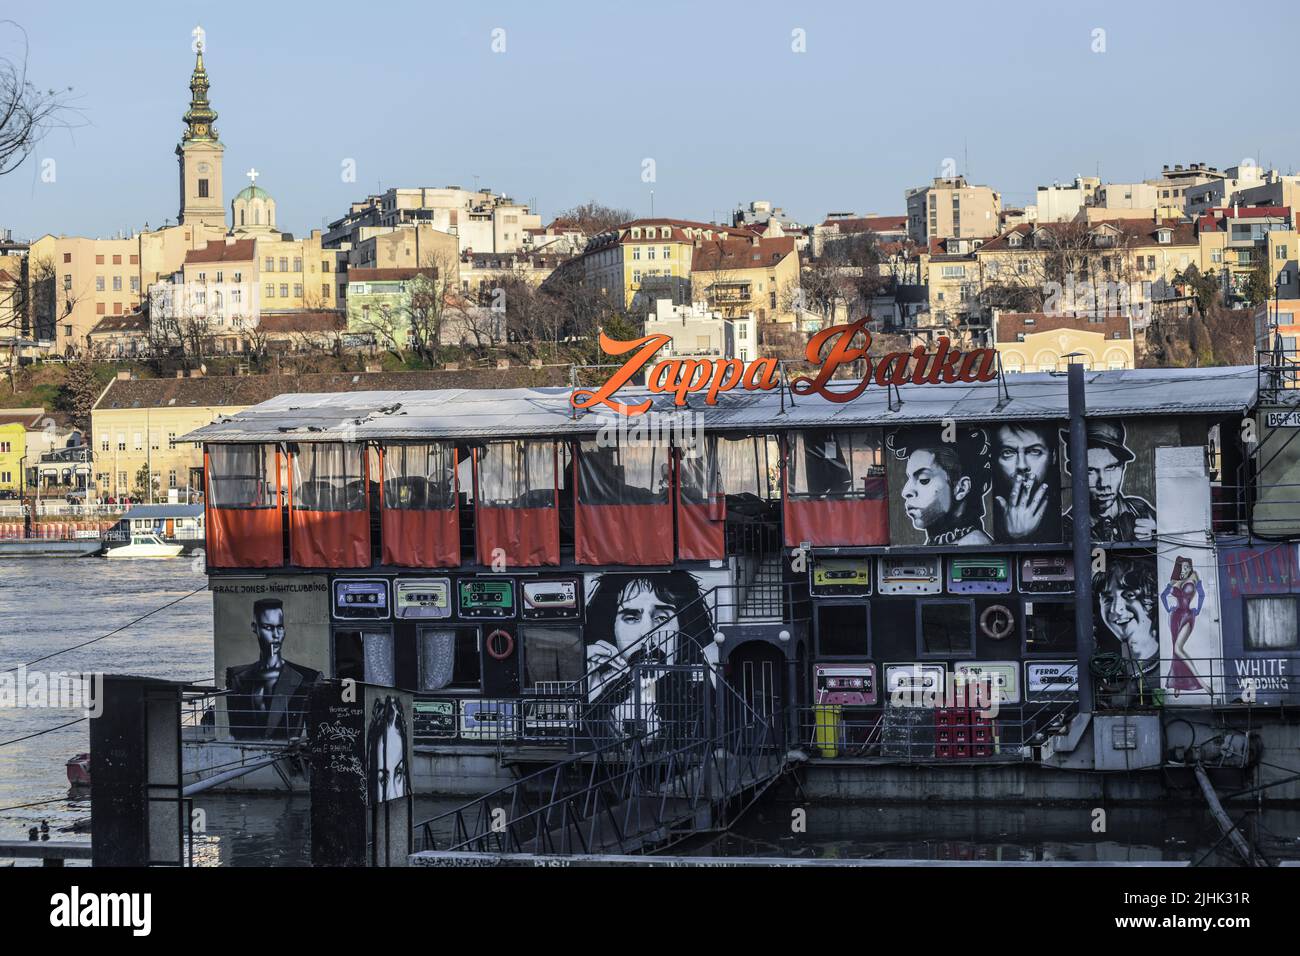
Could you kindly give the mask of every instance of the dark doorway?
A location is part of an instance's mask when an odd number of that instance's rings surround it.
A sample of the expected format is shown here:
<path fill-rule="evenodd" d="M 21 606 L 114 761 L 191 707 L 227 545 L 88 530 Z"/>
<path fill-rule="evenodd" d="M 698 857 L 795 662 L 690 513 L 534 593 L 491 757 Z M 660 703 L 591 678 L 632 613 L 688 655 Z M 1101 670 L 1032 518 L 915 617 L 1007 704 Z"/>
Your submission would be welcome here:
<path fill-rule="evenodd" d="M 748 641 L 733 650 L 728 659 L 731 674 L 748 705 L 761 716 L 769 717 L 775 714 L 787 698 L 786 689 L 786 661 L 781 649 L 770 643 L 762 641 Z"/>

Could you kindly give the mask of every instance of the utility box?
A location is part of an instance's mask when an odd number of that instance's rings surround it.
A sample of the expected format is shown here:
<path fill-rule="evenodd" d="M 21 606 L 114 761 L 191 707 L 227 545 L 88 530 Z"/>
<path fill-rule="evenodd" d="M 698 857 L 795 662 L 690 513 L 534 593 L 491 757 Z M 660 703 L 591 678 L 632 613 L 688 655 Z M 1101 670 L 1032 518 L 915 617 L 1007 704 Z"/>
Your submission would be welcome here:
<path fill-rule="evenodd" d="M 1159 716 L 1155 714 L 1095 714 L 1093 718 L 1093 740 L 1096 771 L 1106 771 L 1159 768 L 1163 761 L 1163 740 Z"/>

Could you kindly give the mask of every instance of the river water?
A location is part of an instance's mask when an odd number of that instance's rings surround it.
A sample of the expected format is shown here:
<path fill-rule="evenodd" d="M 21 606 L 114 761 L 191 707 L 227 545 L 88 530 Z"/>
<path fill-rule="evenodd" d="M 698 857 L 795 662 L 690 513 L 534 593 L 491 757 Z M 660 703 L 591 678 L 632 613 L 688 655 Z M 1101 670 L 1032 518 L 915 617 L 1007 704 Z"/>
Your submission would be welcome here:
<path fill-rule="evenodd" d="M 1204 810 L 1198 807 L 1110 808 L 1104 833 L 1094 832 L 1089 809 L 1033 806 L 891 804 L 799 804 L 774 796 L 751 809 L 725 837 L 679 850 L 693 855 L 948 860 L 1192 860 L 1209 851 L 1220 835 Z M 87 558 L 0 561 L 0 672 L 124 628 L 119 633 L 35 665 L 33 670 L 133 674 L 206 683 L 213 679 L 212 601 L 200 560 L 121 561 Z M 0 708 L 0 839 L 24 839 L 29 828 L 48 821 L 52 839 L 86 840 L 86 835 L 60 830 L 89 820 L 89 802 L 69 799 L 65 762 L 88 748 L 88 723 L 80 710 Z M 195 841 L 195 862 L 204 865 L 306 865 L 309 861 L 309 802 L 306 796 L 221 794 L 210 792 L 203 797 L 207 833 Z M 1267 810 L 1250 833 L 1272 857 L 1300 858 L 1300 810 Z M 418 797 L 415 819 L 428 819 L 460 801 Z M 1206 862 L 1232 863 L 1222 850 Z M 143 616 L 171 602 L 177 603 L 136 622 Z"/>

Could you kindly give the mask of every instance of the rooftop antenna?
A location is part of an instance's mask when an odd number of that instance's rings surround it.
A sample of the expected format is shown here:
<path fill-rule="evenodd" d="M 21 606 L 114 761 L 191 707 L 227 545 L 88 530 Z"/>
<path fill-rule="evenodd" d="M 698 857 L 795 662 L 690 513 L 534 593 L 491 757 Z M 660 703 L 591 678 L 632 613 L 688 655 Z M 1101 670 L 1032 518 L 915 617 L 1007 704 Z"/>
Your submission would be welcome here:
<path fill-rule="evenodd" d="M 653 187 L 650 191 L 650 218 L 653 219 L 654 217 L 654 192 Z"/>

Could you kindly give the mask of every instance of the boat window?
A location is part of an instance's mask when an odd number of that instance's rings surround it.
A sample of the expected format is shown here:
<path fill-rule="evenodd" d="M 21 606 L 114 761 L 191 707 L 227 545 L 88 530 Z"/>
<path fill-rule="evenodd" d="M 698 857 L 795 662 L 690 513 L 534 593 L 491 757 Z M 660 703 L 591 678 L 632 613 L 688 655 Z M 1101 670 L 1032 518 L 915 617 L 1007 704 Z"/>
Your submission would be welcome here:
<path fill-rule="evenodd" d="M 585 647 L 580 627 L 554 627 L 529 625 L 521 629 L 526 675 L 525 689 L 539 693 L 562 694 L 571 692 L 572 686 L 584 676 L 586 662 Z"/>
<path fill-rule="evenodd" d="M 968 654 L 973 652 L 974 608 L 972 602 L 922 602 L 919 607 L 922 652 L 926 654 Z"/>
<path fill-rule="evenodd" d="M 722 437 L 717 440 L 717 450 L 724 494 L 729 495 L 752 495 L 764 500 L 775 500 L 780 498 L 779 445 L 775 436 L 762 435 L 737 438 Z"/>
<path fill-rule="evenodd" d="M 667 502 L 670 483 L 667 444 L 645 442 L 634 445 L 603 445 L 595 441 L 583 441 L 580 446 L 579 465 L 579 503 L 587 505 L 663 504 Z"/>
<path fill-rule="evenodd" d="M 724 488 L 718 452 L 719 441 L 714 437 L 708 437 L 691 448 L 682 450 L 679 474 L 681 501 L 686 504 L 700 505 L 712 503 Z"/>
<path fill-rule="evenodd" d="M 293 507 L 297 510 L 335 512 L 364 510 L 366 506 L 366 494 L 363 473 L 362 445 L 335 443 L 302 443 L 293 457 Z"/>
<path fill-rule="evenodd" d="M 881 446 L 881 432 L 876 429 L 857 429 L 831 430 L 794 431 L 789 438 L 789 491 L 792 498 L 881 498 L 884 494 L 884 470 Z"/>
<path fill-rule="evenodd" d="M 263 444 L 211 445 L 208 450 L 210 503 L 213 508 L 234 509 L 267 508 L 276 506 L 275 481 L 275 446 Z"/>
<path fill-rule="evenodd" d="M 427 444 L 391 445 L 384 448 L 383 463 L 383 504 L 385 508 L 407 510 L 441 510 L 456 507 L 455 458 L 453 446 L 448 443 Z"/>
<path fill-rule="evenodd" d="M 818 655 L 822 657 L 864 657 L 869 654 L 868 633 L 868 622 L 869 604 L 865 601 L 850 604 L 828 603 L 818 602 L 816 623 Z"/>
<path fill-rule="evenodd" d="M 1074 623 L 1074 601 L 1049 601 L 1035 599 L 1024 603 L 1025 648 L 1028 653 L 1072 654 L 1077 648 Z"/>
<path fill-rule="evenodd" d="M 478 505 L 491 508 L 550 508 L 556 505 L 556 443 L 548 441 L 519 441 L 490 442 L 481 447 L 478 454 Z"/>
<path fill-rule="evenodd" d="M 481 676 L 480 656 L 478 642 L 478 629 L 474 627 L 454 627 L 424 626 L 417 629 L 419 658 L 418 690 L 423 692 L 453 689 L 479 689 Z"/>

